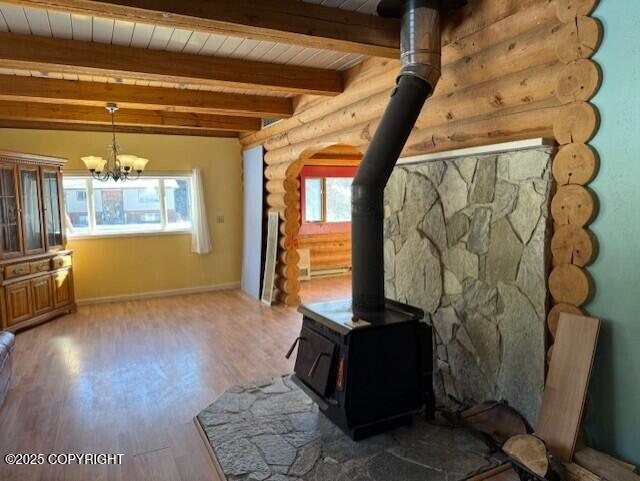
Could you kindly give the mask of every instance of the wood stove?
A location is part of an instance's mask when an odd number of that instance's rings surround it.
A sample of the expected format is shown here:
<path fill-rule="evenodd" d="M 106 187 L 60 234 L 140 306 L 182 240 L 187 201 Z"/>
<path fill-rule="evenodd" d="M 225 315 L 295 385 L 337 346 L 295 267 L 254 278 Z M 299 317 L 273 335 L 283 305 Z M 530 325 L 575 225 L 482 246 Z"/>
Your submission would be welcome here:
<path fill-rule="evenodd" d="M 350 299 L 299 307 L 304 317 L 301 332 L 288 353 L 289 357 L 297 344 L 298 350 L 293 379 L 319 406 L 322 411 L 347 434 L 356 440 L 400 426 L 411 424 L 415 414 L 425 406 L 427 418 L 434 416 L 434 398 L 432 384 L 432 334 L 430 326 L 422 322 L 423 314 L 421 310 L 387 299 L 386 308 L 373 322 L 361 320 L 354 322 Z"/>
<path fill-rule="evenodd" d="M 352 299 L 300 307 L 304 317 L 293 379 L 316 401 L 324 413 L 355 440 L 401 425 L 411 423 L 414 414 L 425 405 L 427 417 L 432 417 L 434 408 L 432 380 L 432 330 L 422 319 L 424 314 L 419 309 L 386 299 L 384 292 L 383 203 L 385 187 L 426 100 L 433 92 L 441 74 L 440 14 L 444 11 L 462 6 L 466 0 L 383 0 L 378 7 L 379 15 L 401 17 L 401 70 L 389 103 L 359 167 L 352 185 L 352 251 L 353 273 Z M 294 352 L 295 342 L 288 354 Z"/>

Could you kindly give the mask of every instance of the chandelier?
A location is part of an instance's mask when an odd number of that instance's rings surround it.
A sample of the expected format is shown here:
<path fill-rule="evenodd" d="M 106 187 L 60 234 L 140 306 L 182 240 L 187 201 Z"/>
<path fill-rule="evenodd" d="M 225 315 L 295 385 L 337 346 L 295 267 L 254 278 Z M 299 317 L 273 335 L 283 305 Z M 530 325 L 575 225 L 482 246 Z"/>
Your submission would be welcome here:
<path fill-rule="evenodd" d="M 106 103 L 106 109 L 111 114 L 112 138 L 112 142 L 108 147 L 108 156 L 106 159 L 100 156 L 90 156 L 82 157 L 81 159 L 91 173 L 92 177 L 96 179 L 104 182 L 111 178 L 115 181 L 121 180 L 122 181 L 138 179 L 148 163 L 148 159 L 141 158 L 134 155 L 120 154 L 120 145 L 116 143 L 115 118 L 115 114 L 118 109 L 117 103 Z"/>

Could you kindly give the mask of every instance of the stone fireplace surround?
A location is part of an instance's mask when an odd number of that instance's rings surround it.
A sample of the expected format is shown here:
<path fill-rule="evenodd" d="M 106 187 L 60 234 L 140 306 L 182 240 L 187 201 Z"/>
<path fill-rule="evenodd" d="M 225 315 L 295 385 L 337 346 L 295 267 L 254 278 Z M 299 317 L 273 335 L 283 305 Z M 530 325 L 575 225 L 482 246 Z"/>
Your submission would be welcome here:
<path fill-rule="evenodd" d="M 385 287 L 387 297 L 422 308 L 431 318 L 435 334 L 435 379 L 436 395 L 441 404 L 473 403 L 491 399 L 504 399 L 525 415 L 531 424 L 535 425 L 544 387 L 546 315 L 548 300 L 547 280 L 549 269 L 551 174 L 552 147 L 538 146 L 533 148 L 471 156 L 467 155 L 396 166 L 385 192 Z"/>

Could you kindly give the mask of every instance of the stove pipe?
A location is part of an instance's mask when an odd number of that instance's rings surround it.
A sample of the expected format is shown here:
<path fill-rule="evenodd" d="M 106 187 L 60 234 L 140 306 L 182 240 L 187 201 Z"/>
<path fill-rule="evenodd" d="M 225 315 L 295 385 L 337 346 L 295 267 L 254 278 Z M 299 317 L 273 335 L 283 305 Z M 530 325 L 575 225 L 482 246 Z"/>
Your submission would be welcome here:
<path fill-rule="evenodd" d="M 440 77 L 441 65 L 440 12 L 464 4 L 462 0 L 383 0 L 377 9 L 381 16 L 401 16 L 401 69 L 389 103 L 357 172 L 352 185 L 352 298 L 354 318 L 372 321 L 385 307 L 383 241 L 383 203 L 384 189 L 403 148 L 427 98 L 431 95 Z"/>

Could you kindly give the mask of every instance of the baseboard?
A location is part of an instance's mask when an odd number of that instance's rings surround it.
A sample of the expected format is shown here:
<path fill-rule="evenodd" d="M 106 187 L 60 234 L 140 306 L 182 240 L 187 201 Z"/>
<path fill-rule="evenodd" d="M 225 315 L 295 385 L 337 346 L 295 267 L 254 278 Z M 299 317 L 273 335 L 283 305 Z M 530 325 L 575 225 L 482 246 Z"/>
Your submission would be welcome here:
<path fill-rule="evenodd" d="M 225 290 L 236 289 L 240 287 L 240 282 L 227 283 L 205 286 L 156 291 L 102 297 L 79 299 L 75 300 L 77 305 L 82 305 L 108 303 L 112 302 L 158 298 L 207 292 Z"/>

